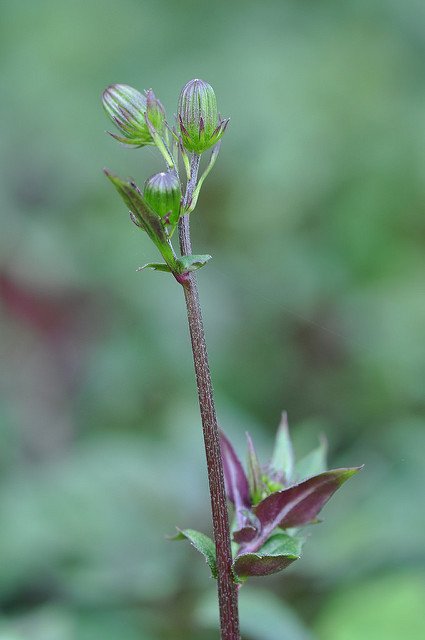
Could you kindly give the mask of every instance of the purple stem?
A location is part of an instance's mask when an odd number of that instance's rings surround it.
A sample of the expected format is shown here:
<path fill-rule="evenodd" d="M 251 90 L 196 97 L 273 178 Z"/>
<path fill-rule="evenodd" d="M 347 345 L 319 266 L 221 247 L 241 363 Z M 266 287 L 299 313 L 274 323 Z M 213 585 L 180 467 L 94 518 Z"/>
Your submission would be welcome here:
<path fill-rule="evenodd" d="M 196 277 L 194 273 L 188 273 L 186 278 L 181 283 L 184 291 L 197 385 L 206 456 L 216 554 L 219 609 L 220 610 L 221 640 L 240 640 L 238 612 L 237 587 L 233 580 L 232 569 L 232 560 L 229 523 L 219 436 L 207 350 Z M 179 222 L 179 235 L 181 254 L 189 256 L 192 252 L 189 221 L 189 215 L 184 215 Z M 196 184 L 200 157 L 193 153 L 191 164 L 191 174 L 187 185 L 184 203 L 190 202 Z"/>

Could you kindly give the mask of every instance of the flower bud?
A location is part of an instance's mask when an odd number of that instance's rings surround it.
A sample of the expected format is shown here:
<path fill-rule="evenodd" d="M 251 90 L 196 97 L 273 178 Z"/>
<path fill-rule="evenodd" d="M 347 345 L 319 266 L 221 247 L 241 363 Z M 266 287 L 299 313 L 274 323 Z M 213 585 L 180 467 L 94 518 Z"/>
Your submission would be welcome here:
<path fill-rule="evenodd" d="M 147 100 L 145 96 L 135 89 L 128 85 L 122 84 L 115 84 L 109 86 L 103 93 L 102 100 L 105 111 L 121 132 L 122 136 L 112 133 L 109 134 L 122 143 L 139 147 L 147 145 L 154 144 L 154 142 L 146 120 Z"/>
<path fill-rule="evenodd" d="M 223 120 L 218 113 L 216 98 L 213 88 L 207 83 L 199 79 L 193 79 L 184 86 L 180 95 L 178 107 L 178 119 L 183 145 L 188 151 L 200 154 L 217 143 L 222 136 L 230 120 Z"/>
<path fill-rule="evenodd" d="M 179 179 L 174 171 L 169 171 L 156 174 L 151 177 L 145 182 L 144 193 L 144 197 L 153 210 L 162 218 L 164 218 L 166 223 L 175 226 L 179 218 L 182 194 Z"/>

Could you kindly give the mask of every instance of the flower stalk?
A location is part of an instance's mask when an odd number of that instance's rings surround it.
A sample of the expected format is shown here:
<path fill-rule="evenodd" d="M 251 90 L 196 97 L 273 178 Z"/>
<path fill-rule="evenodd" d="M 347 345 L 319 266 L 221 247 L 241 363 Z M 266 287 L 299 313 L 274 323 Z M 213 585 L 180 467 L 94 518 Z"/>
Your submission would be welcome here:
<path fill-rule="evenodd" d="M 222 640 L 239 640 L 238 604 L 237 599 L 237 585 L 233 582 L 229 519 L 228 515 L 218 428 L 213 393 L 202 315 L 195 273 L 190 273 L 186 281 L 182 283 L 185 297 L 199 401 L 206 455 L 216 553 L 217 578 Z M 191 252 L 189 216 L 185 215 L 179 222 L 179 233 L 181 252 L 186 255 Z"/>
<path fill-rule="evenodd" d="M 206 342 L 196 277 L 195 273 L 189 273 L 187 279 L 182 284 L 184 292 L 198 393 L 198 397 L 202 423 L 207 466 L 216 554 L 217 577 L 221 632 L 222 640 L 239 640 L 240 636 L 239 631 L 237 587 L 233 579 L 230 533 L 219 432 L 216 415 Z M 192 254 L 189 217 L 188 213 L 179 220 L 179 241 L 182 255 Z M 184 200 L 186 207 L 192 197 L 196 182 L 199 165 L 199 156 L 194 153 L 191 164 L 191 172 Z"/>
<path fill-rule="evenodd" d="M 326 448 L 324 444 L 296 464 L 285 412 L 278 429 L 274 453 L 268 465 L 261 467 L 251 439 L 247 433 L 248 455 L 248 475 L 231 444 L 218 427 L 199 295 L 195 271 L 206 265 L 211 255 L 192 255 L 189 216 L 195 209 L 201 188 L 217 159 L 222 137 L 229 121 L 220 117 L 213 88 L 207 83 L 196 78 L 183 86 L 179 101 L 176 128 L 170 129 L 163 107 L 151 89 L 142 94 L 128 85 L 110 85 L 103 94 L 103 103 L 106 113 L 122 134 L 111 134 L 117 141 L 136 148 L 154 144 L 167 164 L 167 170 L 156 174 L 147 179 L 143 192 L 133 180 L 125 181 L 105 169 L 106 175 L 121 197 L 130 213 L 130 220 L 152 240 L 165 262 L 145 264 L 140 270 L 147 268 L 172 274 L 184 291 L 205 448 L 214 537 L 214 541 L 201 532 L 191 529 L 179 530 L 174 539 L 187 539 L 205 557 L 213 578 L 217 578 L 221 634 L 221 640 L 240 640 L 238 610 L 238 587 L 251 576 L 266 576 L 282 570 L 300 558 L 304 538 L 298 530 L 317 521 L 317 515 L 338 488 L 361 468 L 350 468 L 326 470 Z M 198 178 L 201 157 L 209 149 L 210 153 L 203 174 Z M 183 190 L 179 174 L 179 159 L 184 165 L 187 181 Z M 172 236 L 178 227 L 180 257 L 173 247 Z M 233 504 L 234 518 L 230 528 L 227 499 Z M 170 152 L 169 143 L 170 134 L 173 144 Z"/>

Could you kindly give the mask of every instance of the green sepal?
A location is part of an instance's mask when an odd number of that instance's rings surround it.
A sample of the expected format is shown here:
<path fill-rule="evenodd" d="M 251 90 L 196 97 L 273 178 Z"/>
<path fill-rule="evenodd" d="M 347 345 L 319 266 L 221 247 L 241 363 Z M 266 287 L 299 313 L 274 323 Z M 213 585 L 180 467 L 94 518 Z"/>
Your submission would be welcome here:
<path fill-rule="evenodd" d="M 264 484 L 262 480 L 262 474 L 261 469 L 253 443 L 249 433 L 246 434 L 248 449 L 248 480 L 252 504 L 255 505 L 261 501 L 263 497 L 264 488 Z"/>
<path fill-rule="evenodd" d="M 167 264 L 163 263 L 148 263 L 138 268 L 137 271 L 141 271 L 148 268 L 157 271 L 167 272 L 171 272 L 171 268 Z"/>
<path fill-rule="evenodd" d="M 294 472 L 294 454 L 290 435 L 288 425 L 287 415 L 285 411 L 282 414 L 276 437 L 275 444 L 271 461 L 271 468 L 279 474 L 283 474 L 285 484 L 288 485 L 292 483 Z"/>
<path fill-rule="evenodd" d="M 281 571 L 294 561 L 300 558 L 303 539 L 293 537 L 283 533 L 279 533 L 270 537 L 265 543 L 257 552 L 243 553 L 236 557 L 232 565 L 234 573 L 241 579 L 245 579 L 250 576 L 261 576 L 270 575 Z"/>
<path fill-rule="evenodd" d="M 127 182 L 109 172 L 108 170 L 104 169 L 105 174 L 115 187 L 121 197 L 139 224 L 147 233 L 157 247 L 172 271 L 178 271 L 177 260 L 166 230 L 161 219 L 148 203 L 136 185 L 132 182 Z"/>
<path fill-rule="evenodd" d="M 182 530 L 177 527 L 178 533 L 170 539 L 175 540 L 181 540 L 186 539 L 191 543 L 193 547 L 203 555 L 211 571 L 212 578 L 217 578 L 216 554 L 214 541 L 203 533 L 190 529 Z"/>
<path fill-rule="evenodd" d="M 193 193 L 192 198 L 187 209 L 186 208 L 186 213 L 191 213 L 195 209 L 201 188 L 205 180 L 208 176 L 214 165 L 217 159 L 222 141 L 218 141 L 213 148 L 208 164 L 205 170 L 201 176 L 198 181 L 195 189 Z"/>
<path fill-rule="evenodd" d="M 295 468 L 295 473 L 297 481 L 301 481 L 313 476 L 321 474 L 327 470 L 327 455 L 328 447 L 326 438 L 323 435 L 320 439 L 320 445 L 317 447 L 297 462 Z"/>
<path fill-rule="evenodd" d="M 187 256 L 183 256 L 177 260 L 177 269 L 180 274 L 194 271 L 199 269 L 203 267 L 213 256 L 207 255 L 189 255 Z"/>

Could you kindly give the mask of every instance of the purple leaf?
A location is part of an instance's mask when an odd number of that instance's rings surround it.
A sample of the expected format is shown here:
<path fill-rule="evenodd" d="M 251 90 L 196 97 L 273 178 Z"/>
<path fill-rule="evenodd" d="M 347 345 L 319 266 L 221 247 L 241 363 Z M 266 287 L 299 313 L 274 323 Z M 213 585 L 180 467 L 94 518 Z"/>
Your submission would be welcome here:
<path fill-rule="evenodd" d="M 300 557 L 301 548 L 302 542 L 298 539 L 292 537 L 282 533 L 272 536 L 257 553 L 244 553 L 236 557 L 233 565 L 233 569 L 237 576 L 242 578 L 250 576 L 261 576 L 270 575 L 280 571 Z"/>
<path fill-rule="evenodd" d="M 290 564 L 295 561 L 299 557 L 279 556 L 262 556 L 256 553 L 249 553 L 239 556 L 234 563 L 233 568 L 237 576 L 241 578 L 251 576 L 267 576 L 278 572 L 284 569 Z"/>
<path fill-rule="evenodd" d="M 246 523 L 246 519 L 241 511 L 250 508 L 250 499 L 248 481 L 240 461 L 237 456 L 231 444 L 222 431 L 220 431 L 220 442 L 224 473 L 227 494 L 229 499 L 235 505 L 237 519 L 239 527 L 243 527 Z"/>
<path fill-rule="evenodd" d="M 257 535 L 258 531 L 256 527 L 250 524 L 245 526 L 238 530 L 233 533 L 233 539 L 236 543 L 241 544 L 251 542 Z"/>
<path fill-rule="evenodd" d="M 265 536 L 278 526 L 285 528 L 295 527 L 307 524 L 313 521 L 326 503 L 337 489 L 350 477 L 359 471 L 362 467 L 346 468 L 332 470 L 313 477 L 287 489 L 276 492 L 267 497 L 254 508 L 255 514 L 258 518 L 263 528 L 262 537 Z"/>
<path fill-rule="evenodd" d="M 245 544 L 252 541 L 259 536 L 261 529 L 261 525 L 257 517 L 253 513 L 253 512 L 246 509 L 241 510 L 241 515 L 243 519 L 243 523 L 242 528 L 239 523 L 240 528 L 236 531 L 234 531 L 233 536 L 234 541 L 240 544 Z"/>

